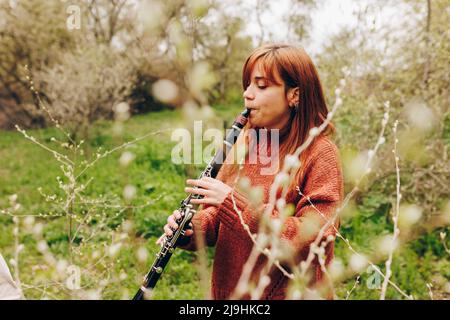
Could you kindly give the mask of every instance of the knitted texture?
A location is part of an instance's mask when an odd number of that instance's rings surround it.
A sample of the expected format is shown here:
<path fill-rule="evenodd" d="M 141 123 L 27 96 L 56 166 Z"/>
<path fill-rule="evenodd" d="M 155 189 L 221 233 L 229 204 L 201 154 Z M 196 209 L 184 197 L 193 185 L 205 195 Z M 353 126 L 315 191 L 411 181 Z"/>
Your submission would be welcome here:
<path fill-rule="evenodd" d="M 263 191 L 263 203 L 257 207 L 250 202 L 248 195 L 234 187 L 235 177 L 226 175 L 222 169 L 217 178 L 234 188 L 220 206 L 206 206 L 201 210 L 197 212 L 192 221 L 194 228 L 195 237 L 200 237 L 201 242 L 209 246 L 216 246 L 212 275 L 211 290 L 213 299 L 226 299 L 230 298 L 238 282 L 245 264 L 253 247 L 253 243 L 248 233 L 244 228 L 235 207 L 240 211 L 244 222 L 253 234 L 258 232 L 261 219 L 268 202 L 270 189 L 276 174 L 270 175 L 261 175 L 262 163 L 253 164 L 245 163 L 239 173 L 241 177 L 247 176 L 250 180 L 252 187 L 261 187 Z M 315 139 L 309 148 L 300 181 L 296 184 L 304 196 L 299 195 L 298 190 L 289 190 L 286 197 L 286 203 L 291 203 L 296 207 L 293 215 L 286 218 L 280 233 L 281 244 L 289 251 L 292 260 L 296 263 L 306 259 L 311 244 L 317 236 L 317 232 L 311 231 L 309 225 L 311 218 L 320 222 L 322 227 L 325 222 L 325 217 L 331 217 L 343 199 L 343 179 L 339 153 L 335 145 L 326 137 L 320 136 Z M 287 294 L 288 278 L 277 268 L 273 267 L 269 273 L 270 283 L 265 289 L 261 299 L 285 299 Z M 312 275 L 310 286 L 318 283 L 322 278 L 322 271 L 316 257 L 310 268 Z M 268 260 L 262 255 L 258 258 L 252 273 L 252 280 L 257 282 L 259 274 Z M 333 257 L 334 241 L 330 241 L 325 248 L 326 264 L 330 263 Z M 187 250 L 197 250 L 199 241 L 192 237 L 188 243 L 180 247 Z M 325 233 L 323 239 L 335 234 L 335 228 L 339 228 L 339 218 L 334 225 L 328 228 Z M 271 213 L 270 218 L 279 218 L 279 213 L 275 208 Z M 247 294 L 243 299 L 249 299 Z M 333 297 L 328 294 L 328 299 Z M 317 209 L 313 208 L 312 203 Z"/>

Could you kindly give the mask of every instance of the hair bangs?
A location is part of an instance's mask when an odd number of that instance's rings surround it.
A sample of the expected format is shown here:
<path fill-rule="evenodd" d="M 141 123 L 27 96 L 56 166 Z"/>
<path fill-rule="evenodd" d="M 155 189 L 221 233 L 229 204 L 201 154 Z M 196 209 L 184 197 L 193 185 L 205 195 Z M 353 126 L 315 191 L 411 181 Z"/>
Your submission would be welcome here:
<path fill-rule="evenodd" d="M 257 50 L 254 54 L 249 57 L 244 65 L 243 70 L 243 74 L 242 79 L 243 83 L 243 91 L 250 85 L 251 81 L 251 75 L 258 62 L 260 65 L 261 71 L 264 77 L 272 83 L 278 85 L 283 85 L 283 82 L 279 80 L 280 78 L 279 64 L 275 55 L 275 51 L 271 50 Z"/>

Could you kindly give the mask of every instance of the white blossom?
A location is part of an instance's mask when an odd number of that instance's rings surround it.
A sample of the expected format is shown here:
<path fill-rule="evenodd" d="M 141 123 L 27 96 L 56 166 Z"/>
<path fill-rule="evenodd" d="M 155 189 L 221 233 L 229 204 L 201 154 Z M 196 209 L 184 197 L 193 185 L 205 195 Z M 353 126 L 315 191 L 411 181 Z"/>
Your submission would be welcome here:
<path fill-rule="evenodd" d="M 319 129 L 317 127 L 313 127 L 315 128 L 310 129 L 309 133 L 311 137 L 312 136 L 317 136 L 319 133 Z"/>
<path fill-rule="evenodd" d="M 165 103 L 172 103 L 177 99 L 179 92 L 178 86 L 173 82 L 170 80 L 166 79 L 162 79 L 155 82 L 152 87 L 152 92 L 155 97 L 159 100 Z"/>
<path fill-rule="evenodd" d="M 362 270 L 366 267 L 368 262 L 366 258 L 360 254 L 353 254 L 350 258 L 349 264 L 351 269 L 356 272 L 360 272 Z"/>
<path fill-rule="evenodd" d="M 145 263 L 147 261 L 148 257 L 148 252 L 146 248 L 144 247 L 140 247 L 137 251 L 137 253 L 136 254 L 139 261 Z"/>
<path fill-rule="evenodd" d="M 135 197 L 136 193 L 136 188 L 132 185 L 126 185 L 123 191 L 123 195 L 125 199 L 129 201 L 131 200 Z"/>
<path fill-rule="evenodd" d="M 135 157 L 133 153 L 128 151 L 125 151 L 121 156 L 119 160 L 120 165 L 124 167 L 128 166 L 134 159 Z"/>

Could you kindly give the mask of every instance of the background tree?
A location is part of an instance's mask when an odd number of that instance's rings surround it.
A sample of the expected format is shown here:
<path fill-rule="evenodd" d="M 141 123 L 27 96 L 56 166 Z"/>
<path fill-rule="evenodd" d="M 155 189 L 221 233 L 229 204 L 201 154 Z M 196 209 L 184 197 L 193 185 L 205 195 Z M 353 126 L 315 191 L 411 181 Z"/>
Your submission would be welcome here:
<path fill-rule="evenodd" d="M 30 84 L 26 77 L 27 75 L 24 67 L 27 66 L 31 73 L 53 66 L 58 61 L 57 57 L 61 52 L 75 47 L 75 40 L 65 26 L 64 5 L 59 1 L 37 1 L 33 2 L 21 1 L 1 1 L 0 6 L 0 13 L 2 17 L 0 27 L 0 54 L 2 58 L 0 62 L 0 118 L 2 127 L 12 128 L 14 123 L 23 123 L 29 126 L 44 125 L 46 120 L 29 90 Z M 46 93 L 40 92 L 44 97 Z"/>

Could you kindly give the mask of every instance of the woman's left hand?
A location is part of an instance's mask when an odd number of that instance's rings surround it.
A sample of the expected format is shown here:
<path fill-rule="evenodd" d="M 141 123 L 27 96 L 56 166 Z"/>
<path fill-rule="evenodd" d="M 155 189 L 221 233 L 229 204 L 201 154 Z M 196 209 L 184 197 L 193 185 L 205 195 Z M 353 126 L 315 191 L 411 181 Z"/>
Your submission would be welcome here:
<path fill-rule="evenodd" d="M 200 187 L 200 188 L 185 187 L 185 191 L 192 194 L 197 194 L 205 196 L 201 199 L 193 199 L 190 201 L 194 204 L 208 204 L 216 206 L 220 206 L 228 195 L 232 190 L 232 188 L 226 184 L 219 180 L 208 177 L 204 177 L 196 180 L 189 179 L 185 182 L 190 185 Z"/>

